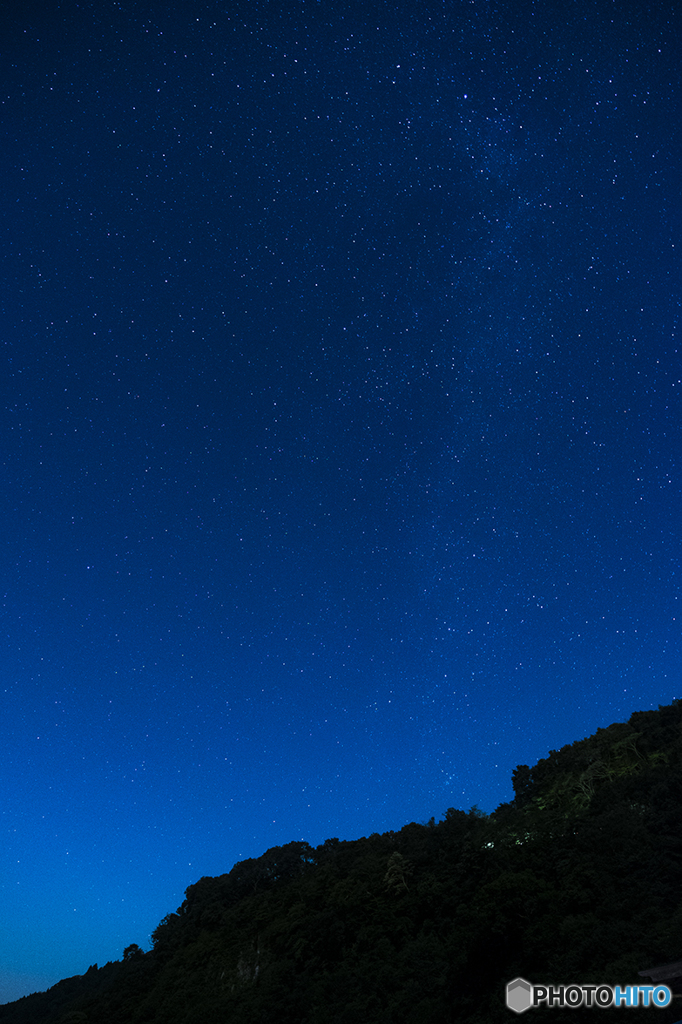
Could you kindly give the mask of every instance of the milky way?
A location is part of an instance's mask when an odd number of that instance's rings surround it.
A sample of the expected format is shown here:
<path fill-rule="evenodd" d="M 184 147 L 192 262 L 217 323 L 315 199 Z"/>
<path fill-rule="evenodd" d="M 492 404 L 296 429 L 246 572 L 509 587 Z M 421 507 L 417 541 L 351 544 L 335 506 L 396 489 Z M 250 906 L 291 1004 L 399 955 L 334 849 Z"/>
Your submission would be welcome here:
<path fill-rule="evenodd" d="M 2 769 L 3 881 L 0 999 L 9 999 L 116 958 L 133 941 L 148 949 L 150 933 L 194 881 L 294 839 L 353 838 L 476 805 L 487 811 L 512 798 L 511 771 L 612 722 L 679 697 L 678 579 L 680 550 L 679 159 L 671 126 L 679 121 L 679 31 L 674 5 L 509 3 L 433 5 L 205 4 L 182 10 L 123 1 L 106 9 L 65 4 L 3 16 L 3 470 Z"/>

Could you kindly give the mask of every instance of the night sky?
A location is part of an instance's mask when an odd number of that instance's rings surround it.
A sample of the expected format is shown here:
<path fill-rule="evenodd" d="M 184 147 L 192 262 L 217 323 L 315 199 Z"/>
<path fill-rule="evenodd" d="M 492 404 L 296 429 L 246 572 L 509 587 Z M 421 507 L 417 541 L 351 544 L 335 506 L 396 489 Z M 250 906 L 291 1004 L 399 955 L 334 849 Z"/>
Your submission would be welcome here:
<path fill-rule="evenodd" d="M 118 958 L 130 942 L 149 949 L 150 933 L 194 881 L 292 840 L 352 839 L 475 805 L 488 812 L 512 797 L 511 771 L 606 725 L 680 696 L 681 369 L 680 354 L 680 7 L 671 2 L 479 0 L 363 2 L 49 2 L 6 5 L 0 18 L 2 345 L 0 724 L 0 1002 Z"/>

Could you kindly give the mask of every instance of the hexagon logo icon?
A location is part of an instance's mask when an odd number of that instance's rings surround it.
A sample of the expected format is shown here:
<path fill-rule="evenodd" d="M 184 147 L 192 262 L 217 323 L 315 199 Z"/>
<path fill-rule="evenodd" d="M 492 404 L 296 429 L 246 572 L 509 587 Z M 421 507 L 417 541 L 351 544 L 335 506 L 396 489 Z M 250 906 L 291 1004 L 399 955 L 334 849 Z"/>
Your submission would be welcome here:
<path fill-rule="evenodd" d="M 524 979 L 519 977 L 508 983 L 506 991 L 506 1004 L 508 1008 L 517 1013 L 523 1013 L 531 1007 L 532 1003 L 532 986 Z"/>

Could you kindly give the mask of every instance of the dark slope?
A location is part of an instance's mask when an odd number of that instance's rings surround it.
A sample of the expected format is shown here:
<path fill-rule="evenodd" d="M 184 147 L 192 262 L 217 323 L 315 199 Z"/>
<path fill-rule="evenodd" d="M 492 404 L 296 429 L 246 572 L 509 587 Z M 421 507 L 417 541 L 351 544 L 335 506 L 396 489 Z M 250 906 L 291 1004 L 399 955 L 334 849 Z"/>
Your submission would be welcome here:
<path fill-rule="evenodd" d="M 638 970 L 682 958 L 682 702 L 639 714 L 551 754 L 532 768 L 519 765 L 514 774 L 515 800 L 490 815 L 449 809 L 443 820 L 349 842 L 330 839 L 316 849 L 297 841 L 235 865 L 227 875 L 202 879 L 188 888 L 183 905 L 158 924 L 149 953 L 130 947 L 121 961 L 59 983 L 48 991 L 0 1007 L 0 1024 L 131 1024 L 150 1020 L 158 1024 L 262 1024 L 422 1024 L 453 1021 L 489 1024 L 514 1018 L 504 1005 L 504 984 L 519 974 L 536 983 L 642 983 Z M 551 1022 L 577 1021 L 593 1011 L 600 1021 L 623 1020 L 623 1010 L 572 1010 L 533 1011 L 533 1020 L 549 1012 Z M 626 1020 L 646 1018 L 666 1024 L 682 1017 L 682 1007 L 677 999 L 669 1009 L 627 1010 Z"/>

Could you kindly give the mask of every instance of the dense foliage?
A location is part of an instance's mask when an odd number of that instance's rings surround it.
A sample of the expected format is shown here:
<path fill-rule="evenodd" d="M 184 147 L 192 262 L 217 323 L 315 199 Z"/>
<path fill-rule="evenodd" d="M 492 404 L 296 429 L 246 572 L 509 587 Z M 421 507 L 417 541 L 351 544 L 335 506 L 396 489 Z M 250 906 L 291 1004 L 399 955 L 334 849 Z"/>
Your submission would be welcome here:
<path fill-rule="evenodd" d="M 443 819 L 349 842 L 330 839 L 316 849 L 301 841 L 268 850 L 262 857 L 238 863 L 225 876 L 203 878 L 187 889 L 185 902 L 155 928 L 151 952 L 128 946 L 121 960 L 0 1008 L 0 1024 L 129 1024 L 154 1020 L 155 1024 L 433 1024 L 448 1022 L 488 1024 L 516 1018 L 504 1005 L 505 983 L 520 974 L 533 983 L 644 983 L 637 971 L 682 958 L 682 701 L 639 714 L 551 754 L 532 768 L 519 765 L 514 774 L 515 799 L 490 815 L 449 809 Z M 623 1018 L 624 1010 L 555 1010 L 533 1010 L 532 1018 L 574 1022 L 593 1012 L 604 1023 Z M 627 1009 L 624 1020 L 643 1017 L 665 1024 L 682 1017 L 682 1006 L 677 999 L 669 1009 Z"/>

